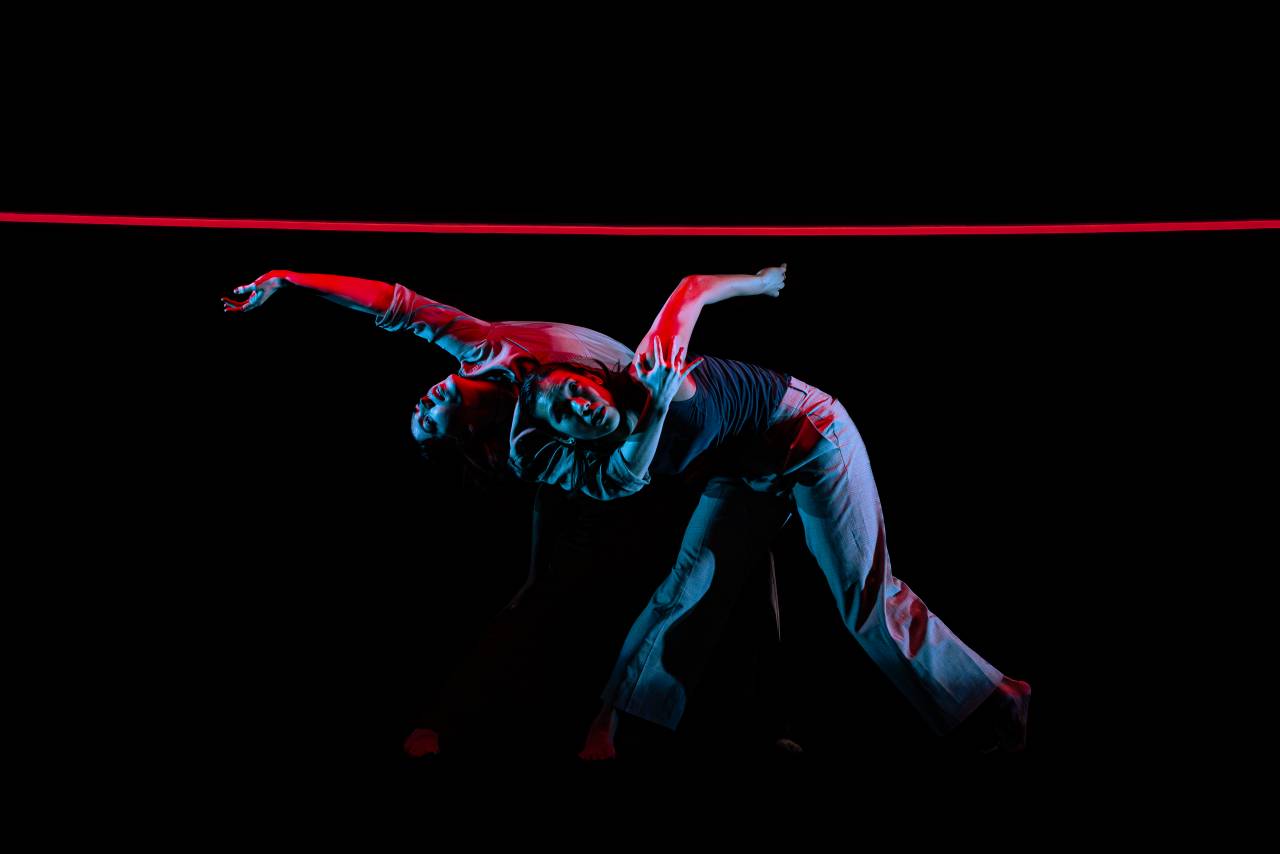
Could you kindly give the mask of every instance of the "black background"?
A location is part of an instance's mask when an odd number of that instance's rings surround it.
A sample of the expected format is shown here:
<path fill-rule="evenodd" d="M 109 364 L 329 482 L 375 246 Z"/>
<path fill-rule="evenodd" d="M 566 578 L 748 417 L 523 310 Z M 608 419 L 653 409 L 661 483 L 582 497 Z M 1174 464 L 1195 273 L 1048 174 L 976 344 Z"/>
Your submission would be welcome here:
<path fill-rule="evenodd" d="M 1122 544 L 1136 531 L 1149 469 L 1170 437 L 1153 432 L 1143 413 L 1196 368 L 1198 341 L 1217 321 L 1186 298 L 1214 282 L 1256 279 L 1275 238 L 1269 233 L 1014 237 L 770 238 L 452 236 L 4 225 L 14 269 L 57 295 L 41 313 L 62 354 L 21 375 L 48 404 L 51 474 L 33 486 L 42 506 L 87 511 L 86 535 L 110 573 L 78 573 L 63 613 L 111 643 L 84 649 L 87 671 L 120 642 L 162 690 L 150 724 L 179 732 L 176 745 L 231 741 L 239 754 L 283 772 L 357 767 L 374 778 L 408 783 L 450 768 L 406 761 L 398 745 L 423 708 L 439 698 L 525 574 L 528 490 L 486 496 L 483 514 L 426 483 L 406 428 L 413 401 L 453 365 L 425 342 L 376 330 L 371 319 L 296 291 L 245 317 L 223 316 L 217 297 L 273 267 L 393 280 L 485 319 L 549 319 L 593 327 L 633 345 L 680 276 L 698 272 L 745 272 L 787 261 L 788 285 L 780 300 L 736 300 L 703 313 L 696 349 L 786 370 L 842 399 L 867 441 L 887 518 L 894 568 L 966 641 L 1002 670 L 1035 686 L 1031 750 L 1017 761 L 1123 749 L 1132 731 L 1093 738 L 1104 692 L 1130 672 L 1123 638 L 1143 623 L 1151 591 L 1185 586 L 1195 575 Z M 277 186 L 262 178 L 244 195 L 211 176 L 174 188 L 16 190 L 7 210 L 426 221 L 805 224 L 1109 221 L 1273 216 L 1263 193 L 1121 192 L 1102 197 L 1063 174 L 995 195 L 983 179 L 877 187 L 839 175 L 770 175 L 769 190 L 626 180 L 595 187 L 508 167 L 481 184 L 471 175 L 313 185 L 296 174 Z M 846 635 L 793 525 L 778 547 L 796 733 L 815 757 L 948 757 Z M 634 726 L 631 737 L 683 755 L 715 740 L 715 721 L 753 707 L 750 686 L 711 674 L 675 746 Z M 85 693 L 128 692 L 128 679 L 105 678 Z M 64 528 L 61 545 L 70 552 L 82 545 Z M 740 625 L 725 646 L 752 635 Z"/>

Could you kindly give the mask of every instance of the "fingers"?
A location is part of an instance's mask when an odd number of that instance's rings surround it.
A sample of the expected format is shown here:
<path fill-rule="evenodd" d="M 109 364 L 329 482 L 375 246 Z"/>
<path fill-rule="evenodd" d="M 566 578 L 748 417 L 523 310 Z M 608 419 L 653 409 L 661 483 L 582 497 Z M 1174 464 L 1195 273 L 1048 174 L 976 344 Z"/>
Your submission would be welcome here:
<path fill-rule="evenodd" d="M 248 299 L 237 301 L 223 296 L 222 301 L 226 311 L 240 312 L 252 310 L 265 300 L 267 292 L 263 290 L 258 290 L 256 282 L 232 289 L 234 294 L 248 294 Z"/>
<path fill-rule="evenodd" d="M 686 377 L 704 361 L 704 357 L 698 357 L 680 372 L 681 378 Z"/>

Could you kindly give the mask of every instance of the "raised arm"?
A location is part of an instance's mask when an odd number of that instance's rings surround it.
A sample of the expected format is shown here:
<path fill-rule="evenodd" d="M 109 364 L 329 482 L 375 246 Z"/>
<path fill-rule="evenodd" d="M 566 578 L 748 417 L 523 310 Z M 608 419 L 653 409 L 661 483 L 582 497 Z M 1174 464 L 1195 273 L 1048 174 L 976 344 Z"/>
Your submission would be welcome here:
<path fill-rule="evenodd" d="M 513 429 L 510 458 L 512 467 L 523 479 L 538 480 L 604 500 L 626 496 L 640 490 L 649 482 L 648 467 L 654 458 L 671 401 L 689 398 L 696 390 L 689 376 L 702 359 L 686 363 L 687 344 L 703 306 L 738 296 L 765 295 L 777 297 L 785 284 L 785 266 L 764 269 L 753 275 L 697 275 L 684 278 L 664 305 L 638 349 L 630 369 L 632 374 L 651 394 L 644 415 L 624 444 L 603 460 L 592 459 L 559 442 L 539 442 L 533 429 L 519 434 Z M 523 447 L 522 436 L 531 435 L 530 448 Z"/>
<path fill-rule="evenodd" d="M 676 288 L 655 319 L 646 338 L 638 348 L 632 367 L 633 374 L 650 392 L 649 403 L 643 420 L 617 453 L 632 471 L 644 477 L 655 454 L 671 401 L 686 398 L 696 390 L 688 377 L 702 360 L 698 358 L 686 365 L 685 359 L 689 340 L 704 306 L 739 296 L 768 295 L 776 297 L 785 285 L 785 264 L 779 267 L 763 269 L 755 275 L 703 275 L 686 277 Z"/>
<path fill-rule="evenodd" d="M 617 452 L 631 471 L 645 477 L 656 451 L 671 402 L 676 398 L 679 390 L 688 380 L 688 376 L 703 360 L 698 358 L 686 365 L 683 346 L 673 352 L 665 349 L 661 338 L 653 337 L 649 357 L 638 354 L 633 362 L 633 372 L 650 393 L 646 411 L 636 429 Z"/>
<path fill-rule="evenodd" d="M 391 331 L 407 331 L 440 347 L 463 363 L 482 363 L 492 355 L 494 346 L 490 339 L 492 324 L 469 315 L 456 308 L 437 302 L 401 286 L 378 281 L 339 275 L 272 270 L 249 284 L 234 289 L 234 294 L 247 295 L 243 301 L 222 297 L 224 312 L 239 313 L 255 310 L 282 288 L 292 286 L 312 291 L 329 300 L 362 312 L 376 315 L 378 326 Z"/>
<path fill-rule="evenodd" d="M 634 429 L 622 444 L 606 456 L 598 457 L 588 453 L 580 453 L 570 444 L 554 440 L 534 428 L 522 429 L 520 414 L 514 419 L 509 460 L 512 468 L 522 479 L 539 481 L 601 500 L 611 500 L 633 494 L 649 483 L 648 468 L 654 457 L 671 402 L 688 375 L 703 361 L 700 357 L 686 365 L 683 350 L 667 355 L 660 340 L 651 341 L 653 358 L 644 360 L 637 354 L 632 364 L 632 371 L 648 393 L 646 405 Z"/>
<path fill-rule="evenodd" d="M 649 355 L 654 337 L 662 341 L 667 353 L 674 353 L 681 349 L 687 349 L 695 326 L 704 306 L 740 296 L 766 295 L 777 297 L 785 284 L 786 264 L 779 267 L 764 268 L 754 275 L 697 275 L 685 277 L 668 298 L 637 350 Z"/>
<path fill-rule="evenodd" d="M 252 283 L 233 289 L 235 294 L 248 295 L 245 300 L 222 299 L 225 311 L 234 313 L 251 311 L 259 307 L 280 289 L 291 285 L 315 292 L 324 297 L 347 307 L 371 314 L 384 314 L 392 304 L 394 286 L 384 282 L 353 277 L 326 274 L 273 270 L 261 276 Z"/>

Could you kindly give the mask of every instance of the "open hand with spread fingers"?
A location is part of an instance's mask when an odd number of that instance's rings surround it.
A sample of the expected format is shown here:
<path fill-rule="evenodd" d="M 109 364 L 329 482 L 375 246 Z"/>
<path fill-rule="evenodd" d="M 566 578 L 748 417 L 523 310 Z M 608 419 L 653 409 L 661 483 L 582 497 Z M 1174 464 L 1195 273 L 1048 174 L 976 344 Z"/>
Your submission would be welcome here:
<path fill-rule="evenodd" d="M 704 360 L 700 357 L 685 365 L 685 347 L 678 347 L 673 354 L 667 357 L 666 350 L 671 344 L 664 345 L 659 336 L 653 336 L 648 354 L 638 352 L 633 363 L 636 377 L 643 386 L 650 392 L 652 404 L 655 408 L 665 409 L 671 403 L 687 376 Z"/>

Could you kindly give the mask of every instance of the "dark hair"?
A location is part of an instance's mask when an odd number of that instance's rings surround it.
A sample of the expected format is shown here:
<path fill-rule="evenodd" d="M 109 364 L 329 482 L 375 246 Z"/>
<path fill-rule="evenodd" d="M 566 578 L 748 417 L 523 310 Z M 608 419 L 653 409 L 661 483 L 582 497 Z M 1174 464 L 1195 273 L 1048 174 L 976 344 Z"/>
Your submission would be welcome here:
<path fill-rule="evenodd" d="M 495 386 L 509 390 L 509 394 L 499 396 L 498 412 L 482 423 L 472 426 L 466 437 L 444 435 L 417 442 L 420 455 L 435 466 L 451 461 L 466 463 L 472 473 L 489 480 L 504 478 L 510 474 L 507 465 L 509 434 L 512 413 L 514 409 L 516 394 L 514 387 L 495 384 Z"/>
<path fill-rule="evenodd" d="M 609 392 L 627 427 L 626 434 L 591 441 L 577 440 L 576 445 L 585 451 L 607 454 L 617 447 L 634 428 L 648 401 L 648 392 L 625 368 L 611 367 L 597 360 L 592 364 L 570 361 L 545 363 L 527 376 L 521 384 L 519 397 L 522 410 L 532 419 L 536 419 L 537 403 L 542 393 L 542 381 L 556 370 L 566 370 L 587 376 L 599 383 Z M 540 429 L 562 442 L 562 437 L 547 425 L 539 422 Z"/>
<path fill-rule="evenodd" d="M 620 367 L 611 368 L 602 362 L 591 364 L 570 361 L 545 363 L 525 377 L 521 384 L 519 424 L 513 425 L 512 438 L 514 444 L 508 465 L 518 478 L 528 481 L 541 481 L 548 467 L 557 456 L 553 449 L 562 445 L 572 445 L 571 456 L 579 470 L 605 460 L 621 445 L 635 428 L 648 400 L 648 391 Z M 627 428 L 597 440 L 567 439 L 536 416 L 543 381 L 555 370 L 565 370 L 584 375 L 598 382 L 610 392 Z"/>

